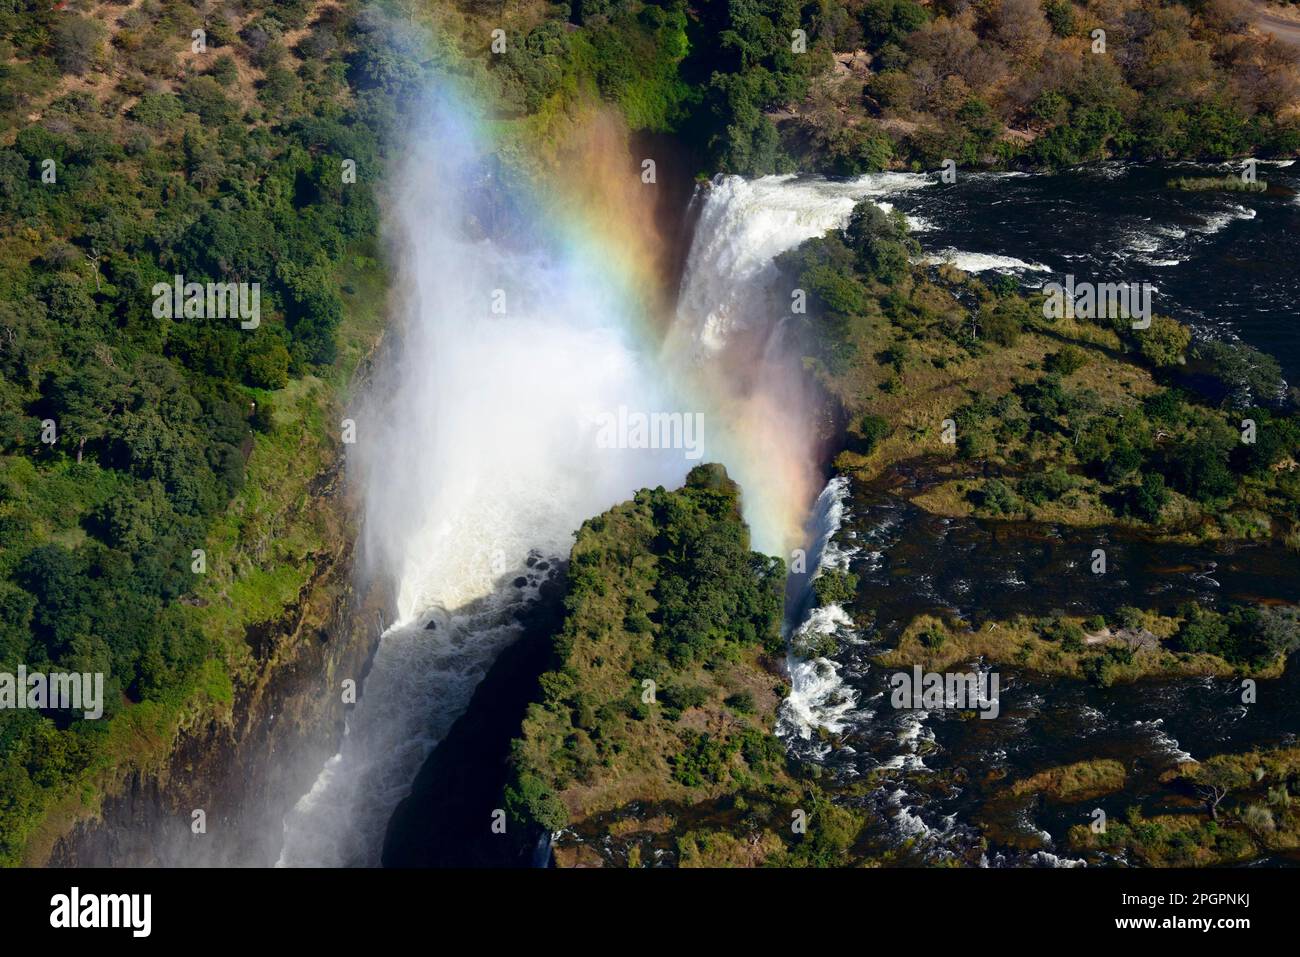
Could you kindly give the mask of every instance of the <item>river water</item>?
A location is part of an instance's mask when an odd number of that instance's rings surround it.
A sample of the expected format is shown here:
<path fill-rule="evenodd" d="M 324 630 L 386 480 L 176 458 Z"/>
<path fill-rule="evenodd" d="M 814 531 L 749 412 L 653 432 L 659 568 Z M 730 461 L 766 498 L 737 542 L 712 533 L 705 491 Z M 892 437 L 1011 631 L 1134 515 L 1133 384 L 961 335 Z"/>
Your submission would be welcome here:
<path fill-rule="evenodd" d="M 881 850 L 911 842 L 914 863 L 932 863 L 954 857 L 972 864 L 1034 865 L 1071 863 L 1061 850 L 1069 826 L 1088 822 L 1095 807 L 1115 816 L 1155 794 L 1159 774 L 1192 757 L 1294 742 L 1300 729 L 1300 662 L 1293 658 L 1282 677 L 1257 681 L 1257 703 L 1244 705 L 1240 680 L 1215 678 L 1146 680 L 1102 689 L 1077 679 L 1044 679 L 998 661 L 1001 712 L 995 720 L 964 720 L 955 712 L 894 709 L 889 700 L 889 674 L 871 662 L 915 615 L 924 613 L 959 618 L 977 627 L 1016 615 L 1111 613 L 1121 605 L 1170 609 L 1191 598 L 1209 604 L 1225 599 L 1296 600 L 1299 576 L 1295 558 L 1275 546 L 1253 545 L 1225 549 L 1154 545 L 1139 538 L 1039 525 L 934 517 L 908 503 L 891 475 L 884 481 L 828 489 L 820 504 L 834 512 L 834 563 L 859 575 L 859 593 L 848 611 L 872 622 L 862 628 L 835 606 L 815 613 L 841 646 L 834 658 L 795 663 L 795 691 L 782 716 L 782 733 L 796 754 L 823 765 L 842 784 L 883 769 L 884 781 L 867 799 L 877 812 Z M 997 809 L 1007 783 L 1075 760 L 1118 759 L 1130 774 L 1125 789 L 1100 801 L 1044 807 L 1020 803 Z M 1097 541 L 1105 541 L 1112 574 L 1092 576 L 1087 557 Z"/>
<path fill-rule="evenodd" d="M 1158 775 L 1191 757 L 1295 742 L 1300 729 L 1300 663 L 1294 655 L 1282 677 L 1258 682 L 1257 703 L 1243 704 L 1240 681 L 1216 678 L 1147 680 L 1108 688 L 1020 673 L 1000 662 L 1002 715 L 996 720 L 962 720 L 952 712 L 893 709 L 888 699 L 888 673 L 870 662 L 917 613 L 983 623 L 1016 615 L 1111 613 L 1122 604 L 1169 610 L 1186 600 L 1300 601 L 1300 560 L 1276 545 L 1242 544 L 1216 548 L 1158 545 L 1118 529 L 1078 530 L 1039 523 L 937 518 L 909 503 L 906 493 L 928 482 L 926 463 L 914 463 L 866 485 L 837 480 L 822 494 L 814 524 L 835 527 L 830 565 L 849 568 L 860 577 L 853 607 L 822 609 L 805 625 L 836 635 L 841 651 L 832 659 L 795 663 L 795 690 L 782 715 L 782 732 L 795 753 L 821 764 L 842 784 L 873 773 L 882 781 L 862 800 L 876 812 L 872 841 L 880 850 L 906 848 L 905 861 L 931 863 L 952 859 L 988 866 L 1073 866 L 1064 846 L 1069 826 L 1089 823 L 1094 807 L 1116 816 L 1135 803 L 1151 813 L 1164 809 Z M 1294 325 L 1294 304 L 1300 294 L 1293 236 L 1300 235 L 1299 180 L 1288 166 L 1260 166 L 1268 193 L 1175 193 L 1162 187 L 1172 175 L 1224 175 L 1225 168 L 1139 167 L 1115 164 L 1048 175 L 975 174 L 952 185 L 906 183 L 887 199 L 907 216 L 928 258 L 976 273 L 1013 275 L 1030 288 L 1072 272 L 1079 280 L 1149 282 L 1157 286 L 1156 311 L 1186 321 L 1202 336 L 1243 340 L 1278 359 L 1289 378 L 1300 372 L 1300 340 Z M 1125 789 L 1100 800 L 1058 805 L 1004 801 L 1007 782 L 1073 761 L 1115 758 L 1129 771 Z M 1112 574 L 1095 577 L 1088 568 L 1091 548 L 1105 546 Z M 847 611 L 871 624 L 857 627 Z"/>
<path fill-rule="evenodd" d="M 892 202 L 908 215 L 927 252 L 967 268 L 1012 272 L 1033 286 L 1072 273 L 1079 279 L 1154 284 L 1154 311 L 1182 320 L 1203 333 L 1239 338 L 1276 358 L 1291 381 L 1300 376 L 1300 337 L 1296 331 L 1295 305 L 1300 299 L 1300 270 L 1295 270 L 1296 238 L 1300 233 L 1300 168 L 1286 164 L 1259 163 L 1255 175 L 1269 184 L 1268 193 L 1179 192 L 1165 188 L 1166 181 L 1177 176 L 1221 176 L 1235 173 L 1237 166 L 1103 164 L 1050 174 L 970 174 L 949 185 L 935 183 L 897 194 Z"/>
<path fill-rule="evenodd" d="M 1300 353 L 1287 310 L 1300 290 L 1288 244 L 1300 221 L 1290 168 L 1261 166 L 1260 176 L 1278 184 L 1269 194 L 1172 194 L 1161 189 L 1169 169 L 1111 166 L 1044 176 L 972 174 L 947 187 L 922 174 L 879 174 L 841 183 L 788 177 L 721 180 L 695 198 L 700 207 L 673 327 L 657 347 L 637 340 L 627 307 L 573 245 L 534 220 L 507 235 L 465 234 L 484 176 L 470 133 L 443 122 L 422 133 L 389 217 L 397 244 L 402 347 L 380 396 L 361 415 L 357 466 L 365 483 L 368 550 L 398 595 L 402 620 L 384 636 L 343 746 L 286 821 L 283 865 L 376 864 L 386 818 L 500 649 L 517 634 L 516 611 L 535 589 L 538 556 L 558 556 L 581 521 L 647 485 L 676 484 L 691 463 L 679 455 L 598 456 L 577 423 L 594 408 L 705 408 L 712 418 L 705 459 L 721 459 L 742 483 L 755 540 L 774 552 L 815 498 L 814 562 L 851 567 L 862 580 L 856 608 L 872 610 L 876 628 L 860 632 L 845 609 L 819 609 L 804 626 L 837 633 L 843 650 L 834 661 L 791 661 L 794 690 L 779 727 L 791 748 L 846 781 L 883 768 L 890 777 L 870 794 L 882 848 L 910 841 L 917 862 L 955 856 L 975 864 L 1068 863 L 1059 848 L 1065 830 L 1085 809 L 1069 807 L 989 824 L 981 802 L 1000 779 L 1087 757 L 1117 756 L 1134 772 L 1108 814 L 1145 795 L 1156 773 L 1189 754 L 1287 740 L 1299 726 L 1296 668 L 1260 687 L 1258 705 L 1238 708 L 1232 683 L 1218 680 L 1167 682 L 1108 689 L 1005 673 L 1001 720 L 972 721 L 880 708 L 883 677 L 868 659 L 896 628 L 919 612 L 956 613 L 973 622 L 1023 613 L 1112 611 L 1119 604 L 1170 606 L 1187 597 L 1297 598 L 1295 558 L 1261 546 L 1229 553 L 1160 548 L 1110 532 L 1105 544 L 1119 573 L 1099 584 L 1084 572 L 1097 536 L 1044 527 L 936 519 L 911 506 L 899 489 L 918 477 L 903 473 L 868 489 L 837 478 L 817 497 L 813 408 L 788 374 L 797 357 L 781 332 L 789 294 L 773 288 L 775 256 L 844 222 L 863 197 L 906 212 L 927 254 L 970 270 L 1010 273 L 1032 287 L 1071 271 L 1079 278 L 1155 282 L 1157 311 L 1190 321 L 1204 334 L 1240 337 L 1280 358 L 1289 376 L 1300 370 Z M 499 287 L 510 287 L 511 312 L 492 318 L 485 307 Z"/>

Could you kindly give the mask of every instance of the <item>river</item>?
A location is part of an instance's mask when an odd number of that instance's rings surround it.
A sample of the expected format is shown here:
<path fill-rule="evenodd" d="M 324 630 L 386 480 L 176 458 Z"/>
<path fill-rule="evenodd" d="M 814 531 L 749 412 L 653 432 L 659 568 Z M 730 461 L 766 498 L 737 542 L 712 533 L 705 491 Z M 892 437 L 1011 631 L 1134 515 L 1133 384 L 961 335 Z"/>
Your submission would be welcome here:
<path fill-rule="evenodd" d="M 1209 605 L 1229 600 L 1296 601 L 1300 596 L 1300 568 L 1294 555 L 1272 544 L 1230 544 L 1218 549 L 1158 544 L 1118 529 L 1074 529 L 1042 523 L 953 519 L 930 515 L 909 502 L 907 494 L 930 481 L 925 463 L 912 463 L 869 483 L 832 482 L 820 500 L 816 524 L 833 527 L 828 564 L 851 569 L 860 580 L 852 607 L 821 609 L 804 625 L 836 635 L 842 651 L 831 660 L 795 663 L 795 691 L 783 714 L 783 733 L 795 752 L 822 765 L 844 784 L 873 771 L 883 781 L 866 799 L 880 824 L 872 838 L 880 850 L 904 848 L 914 864 L 956 860 L 984 866 L 1069 866 L 1077 864 L 1063 849 L 1068 827 L 1089 822 L 1096 806 L 1115 816 L 1136 803 L 1152 814 L 1162 810 L 1158 776 L 1184 760 L 1259 746 L 1295 743 L 1300 727 L 1300 663 L 1293 657 L 1281 678 L 1258 681 L 1257 702 L 1243 705 L 1240 681 L 1216 678 L 1147 680 L 1108 688 L 1021 673 L 1000 663 L 1002 713 L 996 721 L 963 720 L 944 711 L 894 710 L 888 702 L 888 673 L 870 662 L 915 615 L 929 613 L 982 625 L 1014 616 L 1110 613 L 1124 604 L 1169 611 L 1190 598 Z M 1295 334 L 1293 305 L 1300 293 L 1292 240 L 1300 228 L 1299 181 L 1288 164 L 1259 166 L 1268 193 L 1177 193 L 1162 187 L 1174 175 L 1225 175 L 1226 167 L 1107 165 L 1049 174 L 973 174 L 951 185 L 911 182 L 889 195 L 887 203 L 905 213 L 928 258 L 980 274 L 1010 274 L 1030 289 L 1069 273 L 1095 281 L 1150 282 L 1157 288 L 1156 311 L 1186 321 L 1201 337 L 1240 339 L 1275 357 L 1290 378 L 1300 369 L 1300 337 Z M 1126 787 L 1105 799 L 1061 805 L 999 802 L 1007 782 L 1073 761 L 1115 758 L 1129 771 Z M 1092 576 L 1087 556 L 1101 543 L 1116 574 Z M 871 622 L 856 628 L 847 611 Z"/>
<path fill-rule="evenodd" d="M 598 454 L 580 423 L 613 408 L 703 410 L 711 424 L 705 458 L 723 461 L 745 490 L 747 517 L 762 548 L 784 552 L 816 498 L 817 559 L 851 566 L 862 580 L 857 604 L 873 611 L 877 630 L 859 634 L 843 611 L 822 609 L 814 626 L 840 632 L 844 652 L 833 662 L 792 662 L 795 690 L 781 718 L 789 746 L 846 780 L 885 766 L 898 775 L 874 793 L 882 847 L 912 841 L 918 862 L 955 857 L 984 864 L 1066 863 L 1059 842 L 1081 808 L 999 823 L 1001 841 L 985 848 L 972 815 L 982 790 L 933 770 L 973 783 L 1094 756 L 1120 756 L 1135 774 L 1110 811 L 1144 795 L 1155 774 L 1186 754 L 1288 740 L 1299 727 L 1296 668 L 1262 687 L 1255 707 L 1231 708 L 1232 686 L 1216 679 L 1107 689 L 1008 674 L 1002 720 L 963 722 L 925 713 L 880 711 L 881 676 L 867 659 L 898 625 L 921 611 L 959 613 L 969 621 L 1053 611 L 1110 611 L 1119 604 L 1168 605 L 1187 597 L 1229 595 L 1293 598 L 1300 593 L 1293 558 L 1260 547 L 1228 554 L 1162 549 L 1116 534 L 1107 545 L 1126 571 L 1097 588 L 1078 566 L 1095 538 L 1060 529 L 939 519 L 921 512 L 885 484 L 858 488 L 839 478 L 817 498 L 820 424 L 782 330 L 789 299 L 772 288 L 776 255 L 841 224 L 863 197 L 905 212 L 928 256 L 974 271 L 1008 273 L 1031 287 L 1067 273 L 1157 285 L 1156 311 L 1191 322 L 1202 335 L 1240 337 L 1277 357 L 1291 376 L 1300 368 L 1300 350 L 1288 310 L 1300 289 L 1286 240 L 1300 225 L 1290 168 L 1260 166 L 1277 187 L 1266 194 L 1175 194 L 1161 188 L 1171 169 L 1111 165 L 1050 175 L 972 174 L 949 186 L 923 174 L 891 173 L 838 182 L 795 177 L 720 180 L 696 195 L 696 225 L 674 316 L 660 337 L 646 335 L 622 290 L 590 262 L 592 252 L 554 228 L 519 195 L 504 204 L 473 132 L 435 108 L 428 128 L 417 133 L 387 216 L 397 260 L 400 349 L 358 421 L 361 439 L 351 465 L 363 481 L 370 571 L 392 581 L 401 619 L 385 634 L 343 744 L 286 821 L 282 865 L 376 864 L 387 818 L 496 655 L 519 631 L 515 620 L 577 525 L 643 486 L 678 483 L 692 462 L 669 450 L 631 455 Z M 486 191 L 511 211 L 494 232 L 474 214 Z M 496 315 L 490 305 L 499 291 L 514 306 Z M 811 732 L 814 723 L 836 732 L 831 744 Z"/>

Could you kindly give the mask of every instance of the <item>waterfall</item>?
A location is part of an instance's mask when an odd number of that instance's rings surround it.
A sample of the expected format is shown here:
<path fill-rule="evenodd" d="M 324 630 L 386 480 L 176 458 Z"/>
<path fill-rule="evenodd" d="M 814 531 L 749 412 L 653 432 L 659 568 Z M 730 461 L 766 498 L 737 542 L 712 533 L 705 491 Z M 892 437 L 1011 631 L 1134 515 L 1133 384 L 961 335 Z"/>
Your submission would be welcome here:
<path fill-rule="evenodd" d="M 385 207 L 395 266 L 397 345 L 355 418 L 357 438 L 348 466 L 364 498 L 363 550 L 370 573 L 393 583 L 400 617 L 384 634 L 340 748 L 285 820 L 281 866 L 376 865 L 387 820 L 428 754 L 464 710 L 476 685 L 501 649 L 519 635 L 515 613 L 534 596 L 552 558 L 564 556 L 580 523 L 647 486 L 677 486 L 695 461 L 722 461 L 742 485 L 756 547 L 775 553 L 795 543 L 817 481 L 810 402 L 795 350 L 788 349 L 781 318 L 789 314 L 790 292 L 774 289 L 776 255 L 847 221 L 856 200 L 907 184 L 907 177 L 867 177 L 849 182 L 722 178 L 696 200 L 703 203 L 674 318 L 662 343 L 638 332 L 638 306 L 605 270 L 610 258 L 566 234 L 496 175 L 476 129 L 445 101 L 432 106 L 426 126 L 414 132 Z M 708 413 L 704 455 L 692 460 L 680 449 L 604 448 L 593 438 L 593 421 L 621 408 Z"/>
<path fill-rule="evenodd" d="M 593 421 L 621 407 L 645 411 L 675 408 L 654 374 L 652 351 L 637 341 L 635 307 L 601 269 L 602 257 L 569 241 L 521 192 L 504 184 L 463 111 L 443 100 L 430 107 L 428 125 L 413 133 L 385 209 L 398 295 L 393 309 L 399 343 L 356 417 L 356 437 L 348 467 L 364 498 L 363 550 L 371 573 L 395 584 L 399 618 L 384 634 L 340 748 L 286 820 L 281 865 L 377 865 L 386 822 L 430 751 L 466 706 L 474 688 L 499 651 L 520 634 L 514 613 L 534 595 L 551 557 L 567 556 L 573 533 L 585 521 L 645 486 L 680 484 L 693 462 L 680 449 L 602 448 Z"/>
<path fill-rule="evenodd" d="M 702 202 L 678 300 L 676 316 L 665 345 L 665 365 L 688 377 L 705 402 L 722 416 L 725 426 L 715 429 L 713 456 L 724 463 L 743 490 L 746 514 L 757 550 L 788 557 L 790 548 L 803 544 L 803 525 L 820 484 L 816 395 L 802 366 L 799 338 L 789 334 L 796 291 L 781 281 L 775 258 L 809 240 L 846 225 L 855 205 L 867 197 L 879 202 L 891 194 L 923 185 L 928 180 L 920 174 L 882 173 L 839 182 L 786 175 L 747 180 L 736 176 L 719 177 L 696 198 Z"/>

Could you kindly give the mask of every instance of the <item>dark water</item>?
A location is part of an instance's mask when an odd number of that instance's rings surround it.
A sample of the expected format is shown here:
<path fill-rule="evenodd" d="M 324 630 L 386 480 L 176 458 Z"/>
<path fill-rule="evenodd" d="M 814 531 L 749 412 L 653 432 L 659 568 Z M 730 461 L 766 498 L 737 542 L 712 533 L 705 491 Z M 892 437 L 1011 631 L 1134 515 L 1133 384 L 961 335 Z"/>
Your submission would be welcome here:
<path fill-rule="evenodd" d="M 1149 813 L 1196 809 L 1194 804 L 1158 782 L 1159 774 L 1190 758 L 1296 742 L 1300 729 L 1300 656 L 1293 656 L 1281 678 L 1257 681 L 1257 702 L 1243 705 L 1239 679 L 1152 679 L 1108 688 L 1023 673 L 999 661 L 1002 715 L 996 720 L 965 719 L 955 712 L 898 711 L 888 702 L 888 671 L 869 663 L 916 614 L 928 613 L 976 624 L 1017 616 L 1110 614 L 1123 604 L 1168 611 L 1189 600 L 1215 606 L 1230 601 L 1300 601 L 1300 558 L 1275 544 L 1236 543 L 1216 548 L 1156 544 L 1123 529 L 1078 529 L 1038 523 L 939 518 L 910 505 L 905 494 L 929 480 L 920 464 L 851 491 L 849 515 L 836 541 L 856 549 L 850 565 L 861 581 L 855 610 L 872 618 L 863 635 L 841 632 L 838 676 L 841 731 L 829 741 L 793 739 L 793 750 L 820 762 L 843 784 L 872 773 L 881 780 L 861 800 L 885 823 L 871 841 L 919 864 L 954 858 L 970 863 L 1021 865 L 1070 863 L 1065 834 L 1099 807 L 1112 817 L 1137 804 Z M 1241 339 L 1278 359 L 1290 382 L 1300 381 L 1300 340 L 1294 304 L 1300 300 L 1300 178 L 1292 169 L 1260 164 L 1257 176 L 1272 184 L 1268 194 L 1172 192 L 1163 186 L 1174 175 L 1224 175 L 1228 168 L 1106 166 L 1047 175 L 974 175 L 889 197 L 922 228 L 916 235 L 926 252 L 1013 274 L 1031 286 L 1054 280 L 1151 282 L 1156 286 L 1155 310 L 1191 324 L 1201 335 Z M 1122 793 L 1064 806 L 1007 798 L 1007 784 L 1049 767 L 1100 757 L 1118 759 L 1129 773 Z M 1106 549 L 1108 574 L 1091 574 L 1091 551 Z M 1260 862 L 1272 865 L 1296 863 L 1286 855 Z"/>
<path fill-rule="evenodd" d="M 1270 184 L 1268 193 L 1180 192 L 1164 188 L 1168 179 L 1182 175 L 1219 176 L 1238 171 L 1238 167 L 1106 165 L 1050 174 L 971 174 L 952 185 L 935 185 L 889 197 L 896 207 L 921 221 L 916 237 L 928 253 L 952 250 L 1009 257 L 1050 270 L 1013 270 L 1034 286 L 1073 273 L 1078 281 L 1152 283 L 1156 289 L 1152 307 L 1208 335 L 1237 337 L 1278 359 L 1289 382 L 1300 382 L 1300 337 L 1296 307 L 1300 294 L 1300 166 L 1257 165 L 1257 178 Z"/>
<path fill-rule="evenodd" d="M 1117 527 L 1083 528 L 1039 522 L 948 518 L 931 514 L 907 502 L 906 491 L 923 488 L 932 477 L 924 463 L 896 468 L 886 480 L 855 490 L 851 531 L 865 544 L 854 565 L 862 582 L 861 607 L 872 609 L 879 634 L 891 639 L 918 613 L 930 611 L 979 625 L 988 620 L 1004 620 L 1018 614 L 1033 616 L 1060 613 L 1081 616 L 1109 613 L 1123 605 L 1170 612 L 1191 599 L 1207 605 L 1230 601 L 1292 602 L 1300 598 L 1300 558 L 1276 543 L 1226 542 L 1213 548 L 1153 542 L 1137 532 Z M 1106 552 L 1107 572 L 1099 575 L 1091 572 L 1092 552 L 1099 547 Z"/>
<path fill-rule="evenodd" d="M 1257 680 L 1256 702 L 1243 705 L 1240 679 L 1153 679 L 1101 688 L 1076 679 L 1054 679 L 1022 672 L 999 661 L 1001 714 L 994 720 L 969 719 L 956 712 L 895 711 L 887 697 L 891 671 L 869 663 L 916 614 L 930 613 L 973 623 L 1024 615 L 1111 613 L 1121 605 L 1167 609 L 1192 599 L 1208 604 L 1234 600 L 1294 601 L 1300 593 L 1298 560 L 1276 545 L 1234 545 L 1227 548 L 1158 545 L 1117 531 L 1084 531 L 1039 524 L 935 518 L 914 507 L 897 490 L 907 485 L 893 477 L 853 489 L 848 516 L 836 540 L 855 550 L 850 563 L 860 582 L 856 609 L 872 609 L 875 621 L 858 640 L 843 641 L 837 663 L 845 691 L 857 700 L 840 735 L 828 746 L 814 739 L 794 742 L 795 752 L 816 759 L 843 782 L 887 768 L 883 783 L 865 799 L 888 824 L 877 837 L 881 850 L 910 840 L 917 863 L 956 857 L 969 863 L 1024 865 L 1059 863 L 1070 858 L 1063 849 L 1069 826 L 1088 823 L 1094 807 L 1119 816 L 1131 805 L 1169 798 L 1157 777 L 1187 758 L 1295 742 L 1300 728 L 1300 656 L 1294 657 L 1281 678 Z M 1006 799 L 1006 784 L 1054 766 L 1100 757 L 1119 760 L 1128 771 L 1128 785 L 1117 794 L 1079 804 L 1053 805 Z M 1097 577 L 1089 570 L 1089 551 L 1099 542 L 1107 549 L 1112 572 Z M 1146 810 L 1169 810 L 1157 803 Z"/>

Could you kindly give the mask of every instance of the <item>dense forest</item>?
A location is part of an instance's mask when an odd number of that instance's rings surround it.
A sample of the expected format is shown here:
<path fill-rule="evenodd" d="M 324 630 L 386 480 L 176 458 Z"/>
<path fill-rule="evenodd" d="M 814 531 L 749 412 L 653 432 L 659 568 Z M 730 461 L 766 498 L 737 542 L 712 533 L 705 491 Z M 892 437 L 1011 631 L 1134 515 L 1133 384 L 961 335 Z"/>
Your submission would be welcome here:
<path fill-rule="evenodd" d="M 648 4 L 585 0 L 577 4 L 515 7 L 482 2 L 468 8 L 484 21 L 500 20 L 526 34 L 526 42 L 491 60 L 509 106 L 522 115 L 540 110 L 556 96 L 593 78 L 602 95 L 619 104 L 633 126 L 675 132 L 706 156 L 705 172 L 766 173 L 797 169 L 850 174 L 897 166 L 934 167 L 947 157 L 964 166 L 1060 166 L 1111 158 L 1224 158 L 1246 154 L 1291 155 L 1300 147 L 1300 126 L 1293 108 L 1300 85 L 1295 48 L 1250 29 L 1250 5 L 1243 0 L 1176 2 L 1036 0 L 850 0 L 722 2 Z"/>
<path fill-rule="evenodd" d="M 0 162 L 0 667 L 102 672 L 107 676 L 106 719 L 145 701 L 181 703 L 216 650 L 186 605 L 203 574 L 209 537 L 243 482 L 256 437 L 271 435 L 302 391 L 294 385 L 333 365 L 343 302 L 340 263 L 373 245 L 378 215 L 373 192 L 381 134 L 393 110 L 392 47 L 379 22 L 359 17 L 354 4 L 254 3 L 231 8 L 150 2 L 126 5 L 7 4 L 0 12 L 3 138 Z M 25 710 L 0 716 L 0 857 L 11 860 L 47 797 L 97 763 L 113 761 L 110 720 L 95 722 Z M 179 275 L 187 282 L 259 284 L 261 317 L 255 328 L 242 328 L 238 317 L 157 316 L 154 287 Z M 356 177 L 344 176 L 344 160 L 355 162 Z"/>
<path fill-rule="evenodd" d="M 207 551 L 221 545 L 256 566 L 275 534 L 229 523 L 231 502 L 273 494 L 273 476 L 246 484 L 259 454 L 289 471 L 309 449 L 336 444 L 318 385 L 357 356 L 338 345 L 350 315 L 381 306 L 377 197 L 386 131 L 431 77 L 452 78 L 490 107 L 499 124 L 545 137 L 548 119 L 596 95 L 616 105 L 633 129 L 672 133 L 697 151 L 703 174 L 804 169 L 843 174 L 937 163 L 1050 166 L 1113 157 L 1214 157 L 1296 152 L 1296 62 L 1290 49 L 1250 31 L 1240 2 L 891 0 L 702 2 L 467 3 L 419 12 L 433 35 L 397 23 L 413 11 L 347 0 L 134 0 L 0 1 L 0 666 L 105 672 L 108 721 L 78 721 L 66 714 L 11 710 L 0 716 L 0 860 L 13 863 L 49 802 L 122 757 L 114 720 L 146 704 L 180 711 L 197 691 L 228 696 L 226 652 L 207 631 L 199 589 Z M 1081 353 L 1064 350 L 1009 398 L 973 398 L 961 412 L 964 454 L 981 454 L 980 437 L 1011 429 L 1000 454 L 1016 456 L 1068 439 L 1112 512 L 1155 523 L 1173 494 L 1230 516 L 1246 503 L 1296 516 L 1296 479 L 1272 468 L 1296 443 L 1291 414 L 1253 399 L 1263 439 L 1247 451 L 1230 444 L 1228 411 L 1206 408 L 1172 386 L 1153 394 L 1120 426 L 1068 378 Z M 906 277 L 906 240 L 890 223 L 860 220 L 855 233 L 801 250 L 798 265 L 822 301 L 819 358 L 833 375 L 849 368 L 877 301 L 902 332 L 891 366 L 909 367 L 908 341 L 943 329 L 952 341 L 938 350 L 976 352 L 1033 324 L 1016 294 L 983 289 L 980 336 L 919 303 L 932 281 Z M 157 316 L 155 286 L 185 282 L 258 284 L 262 316 L 252 329 L 231 318 Z M 1005 511 L 1061 494 L 1052 472 L 1035 485 L 981 488 L 980 508 Z M 1215 365 L 1240 377 L 1235 394 L 1266 395 L 1267 361 L 1224 354 Z M 1164 322 L 1135 347 L 1156 360 L 1188 345 Z M 1177 442 L 1154 446 L 1150 424 L 1175 432 Z M 490 28 L 506 29 L 505 51 L 491 51 Z M 713 654 L 675 641 L 665 654 Z"/>

